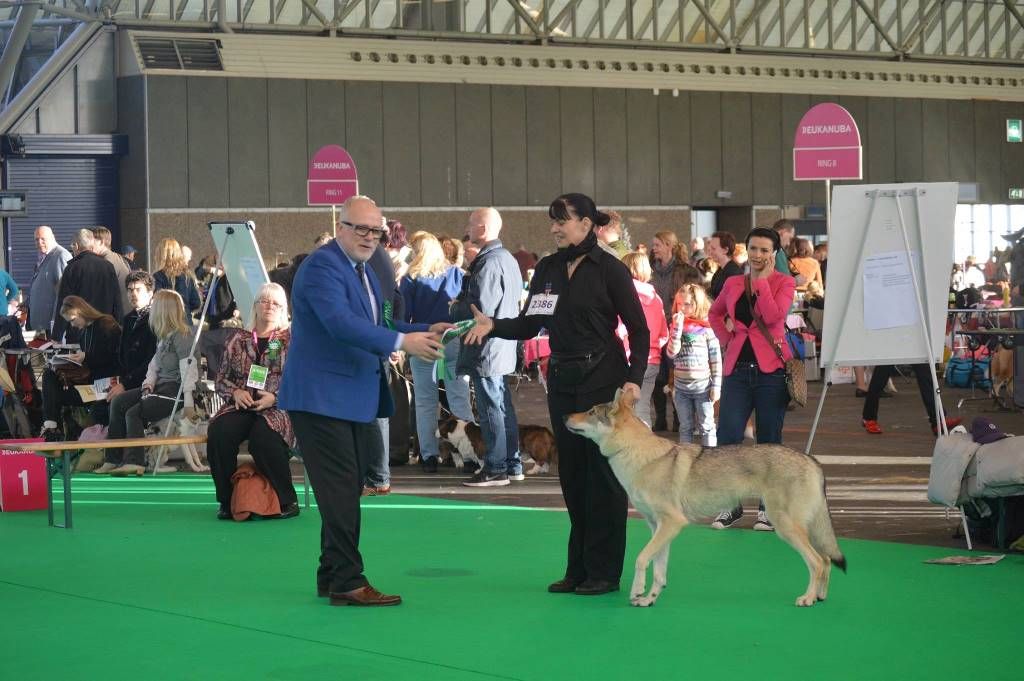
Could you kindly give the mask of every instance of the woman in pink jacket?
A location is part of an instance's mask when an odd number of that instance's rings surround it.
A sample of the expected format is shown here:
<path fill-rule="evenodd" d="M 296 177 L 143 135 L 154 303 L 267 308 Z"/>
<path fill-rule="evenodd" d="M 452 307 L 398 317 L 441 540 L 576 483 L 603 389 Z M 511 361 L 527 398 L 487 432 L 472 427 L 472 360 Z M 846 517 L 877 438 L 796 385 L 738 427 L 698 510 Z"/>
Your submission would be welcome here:
<path fill-rule="evenodd" d="M 646 425 L 651 426 L 650 412 L 652 396 L 660 368 L 662 351 L 669 339 L 669 330 L 665 314 L 663 301 L 650 282 L 652 274 L 652 268 L 647 257 L 639 253 L 633 252 L 624 255 L 621 259 L 630 271 L 650 332 L 650 346 L 648 350 L 648 363 L 641 389 L 640 396 L 635 407 L 635 413 Z M 630 352 L 627 329 L 620 319 L 617 335 L 622 340 L 628 359 Z"/>
<path fill-rule="evenodd" d="M 781 443 L 784 420 L 789 399 L 785 378 L 785 368 L 771 345 L 780 346 L 785 359 L 792 355 L 784 340 L 785 320 L 794 300 L 795 280 L 790 276 L 775 271 L 775 257 L 780 245 L 778 234 L 772 229 L 755 228 L 746 237 L 749 268 L 749 275 L 729 277 L 710 311 L 709 320 L 722 348 L 724 357 L 724 374 L 718 428 L 718 445 L 741 444 L 746 421 L 755 413 L 757 443 Z M 711 525 L 717 529 L 730 526 L 742 518 L 742 505 L 730 511 L 722 511 Z M 773 529 L 764 514 L 762 505 L 753 529 L 769 531 Z M 771 338 L 770 342 L 758 327 L 754 316 L 760 318 Z M 751 298 L 746 295 L 746 280 L 750 278 Z"/>

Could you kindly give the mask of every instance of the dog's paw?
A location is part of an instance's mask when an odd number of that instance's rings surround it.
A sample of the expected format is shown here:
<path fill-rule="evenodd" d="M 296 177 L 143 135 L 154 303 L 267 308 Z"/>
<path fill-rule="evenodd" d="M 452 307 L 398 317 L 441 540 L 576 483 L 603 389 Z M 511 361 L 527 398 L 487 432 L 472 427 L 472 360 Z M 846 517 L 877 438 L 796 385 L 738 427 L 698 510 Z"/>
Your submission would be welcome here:
<path fill-rule="evenodd" d="M 657 595 L 642 595 L 637 597 L 631 597 L 630 601 L 633 606 L 638 607 L 648 607 L 653 606 L 657 598 Z"/>
<path fill-rule="evenodd" d="M 814 605 L 818 601 L 816 594 L 804 594 L 797 598 L 795 604 L 799 607 L 809 607 Z"/>

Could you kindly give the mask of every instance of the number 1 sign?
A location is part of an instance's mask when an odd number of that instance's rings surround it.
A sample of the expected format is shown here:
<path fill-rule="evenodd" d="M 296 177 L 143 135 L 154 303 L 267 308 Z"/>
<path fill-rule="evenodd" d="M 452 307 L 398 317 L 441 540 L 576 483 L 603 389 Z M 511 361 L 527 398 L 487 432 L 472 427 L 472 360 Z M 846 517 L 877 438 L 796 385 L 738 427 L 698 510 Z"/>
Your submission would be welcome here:
<path fill-rule="evenodd" d="M 3 512 L 47 509 L 47 491 L 46 487 L 49 483 L 45 459 L 32 453 L 7 451 L 1 449 L 5 443 L 43 442 L 39 438 L 0 441 L 0 508 Z"/>

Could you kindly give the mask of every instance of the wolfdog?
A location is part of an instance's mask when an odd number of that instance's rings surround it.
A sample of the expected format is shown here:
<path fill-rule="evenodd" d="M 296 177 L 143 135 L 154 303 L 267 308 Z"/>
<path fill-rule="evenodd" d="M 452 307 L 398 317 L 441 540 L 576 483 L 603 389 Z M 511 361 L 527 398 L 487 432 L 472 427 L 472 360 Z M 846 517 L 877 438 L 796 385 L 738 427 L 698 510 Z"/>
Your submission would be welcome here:
<path fill-rule="evenodd" d="M 767 516 L 780 536 L 803 557 L 810 575 L 807 591 L 796 599 L 796 606 L 810 606 L 827 596 L 832 563 L 845 572 L 847 563 L 837 544 L 826 500 L 824 476 L 819 464 L 813 458 L 781 445 L 740 445 L 706 448 L 691 444 L 674 444 L 653 434 L 633 413 L 631 397 L 620 390 L 612 402 L 595 406 L 587 412 L 566 416 L 566 428 L 597 443 L 633 503 L 645 518 L 654 535 L 637 557 L 629 601 L 635 606 L 652 606 L 666 584 L 669 550 L 672 539 L 694 518 L 710 516 L 735 506 L 743 497 L 762 497 Z M 654 558 L 653 583 L 647 594 L 647 567 Z"/>

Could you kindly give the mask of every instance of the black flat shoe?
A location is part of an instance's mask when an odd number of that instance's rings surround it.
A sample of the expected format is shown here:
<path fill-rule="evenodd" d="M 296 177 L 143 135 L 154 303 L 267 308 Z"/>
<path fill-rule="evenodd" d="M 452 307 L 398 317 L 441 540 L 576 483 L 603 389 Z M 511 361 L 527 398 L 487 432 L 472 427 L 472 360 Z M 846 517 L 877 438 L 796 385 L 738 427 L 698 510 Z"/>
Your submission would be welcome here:
<path fill-rule="evenodd" d="M 233 518 L 232 514 L 229 508 L 222 507 L 219 508 L 216 516 L 218 520 L 232 520 Z"/>
<path fill-rule="evenodd" d="M 296 517 L 300 514 L 300 510 L 299 506 L 296 501 L 289 504 L 283 507 L 281 513 L 279 517 L 281 519 L 286 519 Z"/>
<path fill-rule="evenodd" d="M 620 587 L 619 583 L 601 580 L 592 580 L 588 579 L 575 588 L 575 593 L 578 595 L 590 596 L 619 591 Z"/>
<path fill-rule="evenodd" d="M 573 593 L 579 585 L 584 583 L 580 580 L 566 577 L 553 583 L 548 586 L 548 592 L 553 593 Z"/>
<path fill-rule="evenodd" d="M 868 392 L 864 390 L 857 388 L 855 391 L 855 396 L 859 398 L 864 398 L 867 396 Z"/>

